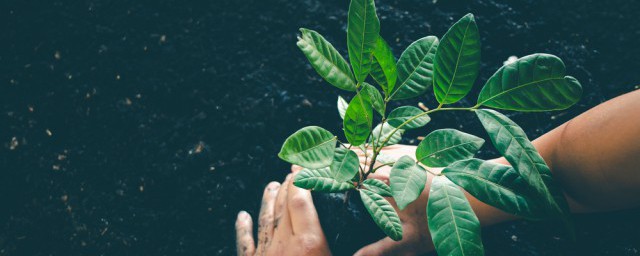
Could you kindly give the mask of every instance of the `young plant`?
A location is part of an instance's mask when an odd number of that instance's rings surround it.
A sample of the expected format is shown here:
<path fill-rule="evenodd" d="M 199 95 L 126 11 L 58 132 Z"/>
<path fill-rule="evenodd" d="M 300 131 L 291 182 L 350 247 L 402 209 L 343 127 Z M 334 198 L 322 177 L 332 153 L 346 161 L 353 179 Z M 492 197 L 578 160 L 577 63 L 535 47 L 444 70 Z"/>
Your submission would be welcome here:
<path fill-rule="evenodd" d="M 548 167 L 520 127 L 506 116 L 496 111 L 480 107 L 527 112 L 534 112 L 566 109 L 578 101 L 582 92 L 581 86 L 575 78 L 565 75 L 565 66 L 558 57 L 548 54 L 533 54 L 501 67 L 485 84 L 478 97 L 476 105 L 467 107 L 448 107 L 469 93 L 479 72 L 480 62 L 480 36 L 473 14 L 467 14 L 454 24 L 439 41 L 436 36 L 428 36 L 411 43 L 396 62 L 389 46 L 379 34 L 380 26 L 373 0 L 352 0 L 349 7 L 347 37 L 349 64 L 335 48 L 316 31 L 302 28 L 297 44 L 318 74 L 333 86 L 354 93 L 349 103 L 338 95 L 338 109 L 343 121 L 344 134 L 349 145 L 339 141 L 330 131 L 316 126 L 302 128 L 286 139 L 279 154 L 280 159 L 306 168 L 295 177 L 294 184 L 299 187 L 321 192 L 342 192 L 357 189 L 365 206 L 377 225 L 393 240 L 402 240 L 402 227 L 398 214 L 384 197 L 393 197 L 401 210 L 418 198 L 425 187 L 428 173 L 435 175 L 430 188 L 427 210 L 428 224 L 438 255 L 475 255 L 484 253 L 480 232 L 480 224 L 460 187 L 483 202 L 515 215 L 534 220 L 560 218 L 571 233 L 572 226 L 568 207 L 561 190 L 555 183 Z M 396 159 L 380 154 L 382 148 L 399 142 L 404 130 L 421 128 L 431 121 L 430 114 L 445 111 L 462 111 L 475 113 L 484 127 L 496 149 L 509 161 L 510 166 L 473 158 L 485 141 L 478 137 L 453 129 L 434 130 L 418 145 L 414 158 L 405 156 Z M 387 114 L 388 103 L 393 100 L 414 98 L 424 94 L 432 87 L 437 101 L 435 107 L 427 111 L 411 106 L 398 107 Z M 369 178 L 380 166 L 392 166 L 389 184 Z M 355 150 L 361 150 L 366 157 L 365 165 L 361 165 Z M 441 173 L 434 174 L 429 168 L 445 167 Z M 379 115 L 381 122 L 373 127 L 374 115 Z M 367 82 L 369 75 L 382 91 Z"/>

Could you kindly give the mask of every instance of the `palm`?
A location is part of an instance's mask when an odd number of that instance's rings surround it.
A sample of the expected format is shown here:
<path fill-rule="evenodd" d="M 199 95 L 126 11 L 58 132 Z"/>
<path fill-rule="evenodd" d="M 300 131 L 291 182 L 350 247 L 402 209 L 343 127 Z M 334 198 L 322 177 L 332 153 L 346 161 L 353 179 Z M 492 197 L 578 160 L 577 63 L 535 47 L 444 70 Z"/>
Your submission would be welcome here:
<path fill-rule="evenodd" d="M 393 205 L 399 216 L 402 222 L 403 228 L 403 239 L 400 241 L 394 241 L 388 237 L 361 249 L 355 255 L 419 255 L 433 250 L 433 246 L 429 232 L 426 216 L 426 207 L 428 199 L 429 190 L 427 186 L 421 194 L 419 198 L 407 206 L 404 210 L 400 211 L 392 197 L 387 198 L 389 202 Z M 383 148 L 380 153 L 395 159 L 405 155 L 414 156 L 416 148 L 415 146 L 401 145 L 394 145 Z M 369 177 L 381 180 L 388 183 L 391 167 L 385 166 L 379 169 L 374 173 Z M 369 157 L 365 157 L 362 151 L 358 152 L 362 164 L 368 166 L 365 160 L 370 161 Z M 427 184 L 429 184 L 433 176 L 429 174 Z M 439 172 L 439 169 L 429 169 L 435 172 Z M 375 168 L 381 164 L 376 163 Z"/>

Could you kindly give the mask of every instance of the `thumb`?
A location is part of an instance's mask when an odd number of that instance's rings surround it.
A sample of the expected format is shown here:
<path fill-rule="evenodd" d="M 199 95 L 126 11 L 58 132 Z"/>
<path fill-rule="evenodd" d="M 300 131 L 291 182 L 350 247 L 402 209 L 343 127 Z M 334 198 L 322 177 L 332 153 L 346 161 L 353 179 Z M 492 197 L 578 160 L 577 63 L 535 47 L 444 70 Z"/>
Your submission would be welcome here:
<path fill-rule="evenodd" d="M 296 165 L 292 165 L 291 168 L 291 172 L 295 173 L 304 169 L 302 166 Z"/>
<path fill-rule="evenodd" d="M 361 256 L 384 255 L 414 255 L 415 253 L 409 252 L 406 244 L 401 241 L 395 241 L 387 237 L 374 243 L 368 245 L 362 248 L 355 253 L 354 256 Z"/>

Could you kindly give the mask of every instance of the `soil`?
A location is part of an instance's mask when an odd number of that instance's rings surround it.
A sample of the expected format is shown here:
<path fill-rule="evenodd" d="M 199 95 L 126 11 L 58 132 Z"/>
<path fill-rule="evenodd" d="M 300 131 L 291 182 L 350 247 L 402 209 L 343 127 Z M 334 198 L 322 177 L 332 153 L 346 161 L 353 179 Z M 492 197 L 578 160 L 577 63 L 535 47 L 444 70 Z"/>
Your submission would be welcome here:
<path fill-rule="evenodd" d="M 294 44 L 300 26 L 318 30 L 346 56 L 346 19 L 348 0 L 302 0 L 128 1 L 98 0 L 76 1 L 28 1 L 10 0 L 0 3 L 0 255 L 233 255 L 235 251 L 233 226 L 237 212 L 244 209 L 256 216 L 263 188 L 270 180 L 282 180 L 290 168 L 276 156 L 284 139 L 299 128 L 315 124 L 340 134 L 340 119 L 335 109 L 336 95 L 351 96 L 323 82 Z M 533 114 L 509 113 L 534 138 L 599 103 L 638 88 L 640 59 L 640 25 L 637 21 L 640 1 L 552 0 L 526 0 L 508 1 L 486 0 L 397 0 L 377 2 L 384 37 L 389 41 L 397 58 L 410 43 L 426 35 L 441 36 L 454 21 L 470 11 L 476 15 L 482 38 L 483 65 L 475 89 L 461 105 L 472 102 L 483 82 L 508 58 L 543 51 L 563 58 L 570 74 L 580 80 L 585 90 L 581 101 L 568 111 Z M 640 255 L 640 210 L 577 216 L 578 241 L 570 242 L 554 223 L 518 221 L 483 229 L 483 238 L 488 255 Z M 477 121 L 466 114 L 437 115 L 427 128 L 407 133 L 403 143 L 416 144 L 416 137 L 442 127 L 455 128 L 487 138 Z M 435 103 L 432 95 L 396 104 Z M 479 155 L 485 158 L 496 156 L 495 150 L 487 146 Z M 334 242 L 339 232 L 327 235 Z M 335 251 L 351 249 L 337 245 Z"/>

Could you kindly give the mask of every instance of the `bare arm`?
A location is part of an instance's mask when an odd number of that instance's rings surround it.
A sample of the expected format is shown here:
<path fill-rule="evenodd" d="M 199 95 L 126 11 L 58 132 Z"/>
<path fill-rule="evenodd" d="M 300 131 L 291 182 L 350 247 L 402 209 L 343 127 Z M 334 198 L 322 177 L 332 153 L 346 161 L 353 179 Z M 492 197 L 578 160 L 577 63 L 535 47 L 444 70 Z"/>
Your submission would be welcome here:
<path fill-rule="evenodd" d="M 603 211 L 635 207 L 640 205 L 640 165 L 640 91 L 634 91 L 601 104 L 536 139 L 533 144 L 545 160 L 564 191 L 573 212 L 584 212 Z M 428 196 L 428 186 L 422 196 L 400 213 L 404 228 L 413 231 L 401 241 L 396 242 L 388 238 L 383 239 L 360 250 L 356 255 L 413 255 L 433 250 L 424 213 Z M 469 200 L 482 225 L 485 226 L 516 219 L 516 217 L 484 203 L 467 194 Z M 391 146 L 385 153 L 391 155 L 414 155 L 415 146 Z M 371 177 L 388 180 L 389 168 L 383 168 Z M 505 164 L 509 164 L 503 157 L 492 160 Z M 432 178 L 430 174 L 427 186 Z"/>
<path fill-rule="evenodd" d="M 541 153 L 569 198 L 575 202 L 575 210 L 582 211 L 586 210 L 597 211 L 618 209 L 636 206 L 640 203 L 640 198 L 636 196 L 640 193 L 640 91 L 635 91 L 618 97 L 601 104 L 560 126 L 534 141 L 534 145 Z"/>

